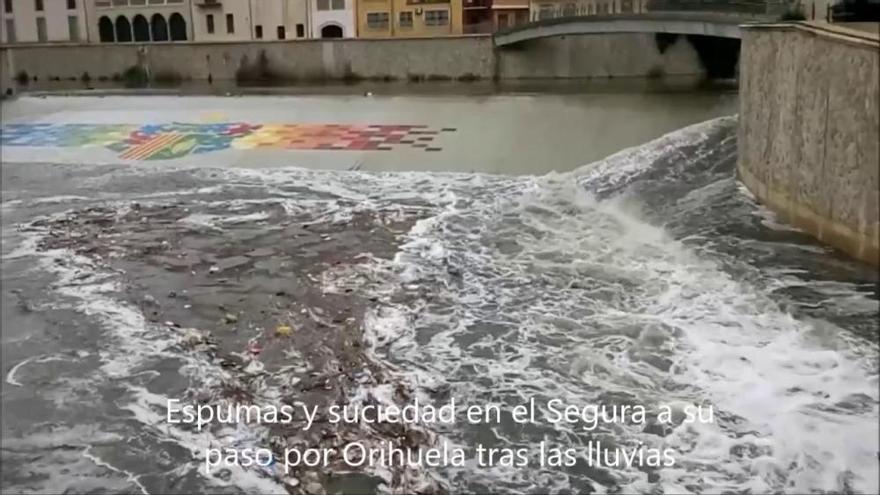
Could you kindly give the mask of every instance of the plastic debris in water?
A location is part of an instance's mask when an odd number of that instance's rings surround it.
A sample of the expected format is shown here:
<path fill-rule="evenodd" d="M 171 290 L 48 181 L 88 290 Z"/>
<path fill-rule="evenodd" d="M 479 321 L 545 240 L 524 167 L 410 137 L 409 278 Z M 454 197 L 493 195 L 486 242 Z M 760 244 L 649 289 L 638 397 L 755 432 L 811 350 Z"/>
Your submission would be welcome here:
<path fill-rule="evenodd" d="M 247 351 L 254 356 L 259 355 L 262 351 L 262 347 L 258 340 L 253 339 L 248 342 Z"/>
<path fill-rule="evenodd" d="M 286 337 L 291 335 L 293 331 L 292 327 L 283 324 L 276 327 L 275 332 L 276 336 L 282 337 Z"/>
<path fill-rule="evenodd" d="M 238 317 L 234 314 L 230 313 L 226 313 L 224 317 L 224 321 L 228 324 L 232 324 L 237 322 L 238 321 Z"/>

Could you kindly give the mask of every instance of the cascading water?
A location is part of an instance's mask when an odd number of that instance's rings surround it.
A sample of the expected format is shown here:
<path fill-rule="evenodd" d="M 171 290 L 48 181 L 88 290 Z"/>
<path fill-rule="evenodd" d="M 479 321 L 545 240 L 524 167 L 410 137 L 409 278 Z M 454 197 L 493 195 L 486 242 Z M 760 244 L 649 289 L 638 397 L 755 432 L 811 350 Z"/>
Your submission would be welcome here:
<path fill-rule="evenodd" d="M 209 340 L 199 332 L 176 334 L 125 298 L 127 284 L 168 293 L 170 255 L 161 269 L 145 266 L 166 239 L 194 251 L 247 245 L 247 255 L 260 260 L 263 251 L 300 249 L 284 262 L 266 258 L 237 276 L 242 287 L 280 297 L 282 288 L 321 284 L 320 297 L 304 292 L 289 318 L 315 319 L 327 327 L 344 323 L 307 306 L 327 296 L 368 300 L 361 323 L 369 365 L 355 371 L 358 385 L 348 393 L 350 401 L 392 401 L 395 384 L 410 390 L 421 401 L 496 404 L 506 411 L 519 404 L 559 399 L 568 404 L 712 406 L 713 423 L 659 425 L 601 424 L 590 430 L 570 424 L 517 424 L 506 412 L 498 425 L 434 425 L 427 438 L 434 444 L 538 449 L 542 442 L 579 447 L 598 442 L 606 449 L 674 449 L 674 467 L 595 467 L 581 458 L 571 467 L 428 467 L 405 475 L 377 471 L 384 485 L 355 485 L 360 488 L 405 492 L 421 485 L 455 491 L 705 493 L 732 492 L 878 492 L 877 275 L 779 224 L 735 181 L 735 118 L 723 118 L 692 126 L 568 173 L 522 177 L 464 174 L 334 172 L 298 170 L 71 168 L 68 196 L 46 198 L 24 172 L 14 196 L 4 198 L 4 276 L 54 284 L 54 295 L 43 296 L 41 310 L 60 319 L 74 309 L 90 319 L 65 341 L 47 343 L 40 356 L 19 366 L 5 379 L 18 395 L 38 385 L 46 401 L 32 403 L 45 422 L 7 426 L 19 437 L 3 447 L 13 475 L 3 477 L 7 488 L 52 491 L 65 487 L 126 489 L 144 492 L 221 489 L 283 491 L 282 479 L 270 472 L 233 470 L 209 479 L 199 473 L 197 456 L 205 444 L 251 445 L 268 440 L 269 433 L 258 428 L 208 431 L 200 435 L 164 424 L 161 407 L 171 396 L 214 397 L 233 381 L 257 401 L 277 401 L 308 376 L 305 351 L 266 356 L 266 364 L 237 368 L 191 351 Z M 114 247 L 71 252 L 64 247 L 39 249 L 59 224 L 83 238 L 75 229 L 101 224 L 103 214 L 125 228 L 112 232 Z M 322 247 L 362 227 L 366 237 L 347 242 L 366 252 L 345 267 Z M 114 260 L 135 248 L 143 251 L 125 266 L 129 279 L 112 270 L 80 277 L 97 260 Z M 254 333 L 214 331 L 219 348 L 242 349 Z M 19 235 L 10 223 L 27 209 L 46 215 Z M 181 269 L 175 276 L 191 287 L 193 311 L 199 309 L 198 286 Z M 97 217 L 74 228 L 65 215 L 79 210 Z M 394 249 L 372 246 L 401 224 Z M 241 295 L 220 282 L 206 290 L 212 304 L 224 291 Z M 338 226 L 328 234 L 310 233 L 301 224 Z M 203 268 L 228 260 L 213 252 Z M 307 257 L 302 273 L 285 267 Z M 308 264 L 332 267 L 313 277 Z M 369 378 L 380 371 L 386 375 L 382 384 Z M 155 222 L 145 211 L 166 214 Z M 60 344 L 84 347 L 74 353 Z"/>
<path fill-rule="evenodd" d="M 571 468 L 459 468 L 442 470 L 436 475 L 454 491 L 596 491 L 622 489 L 627 492 L 736 492 L 877 491 L 878 394 L 875 278 L 860 279 L 840 267 L 840 261 L 796 232 L 766 228 L 765 215 L 735 182 L 735 119 L 721 119 L 682 130 L 568 174 L 531 178 L 471 178 L 468 186 L 445 187 L 435 214 L 417 223 L 395 261 L 383 265 L 384 301 L 367 321 L 377 358 L 390 362 L 399 375 L 430 397 L 453 396 L 463 403 L 497 404 L 507 411 L 535 397 L 540 404 L 557 398 L 566 404 L 710 404 L 717 416 L 712 424 L 681 425 L 670 430 L 612 425 L 585 432 L 575 427 L 515 424 L 509 417 L 496 427 L 472 426 L 442 432 L 444 440 L 459 445 L 525 447 L 536 453 L 542 440 L 582 447 L 598 439 L 605 447 L 642 445 L 674 448 L 678 453 L 675 467 L 654 469 L 590 467 L 584 456 Z"/>

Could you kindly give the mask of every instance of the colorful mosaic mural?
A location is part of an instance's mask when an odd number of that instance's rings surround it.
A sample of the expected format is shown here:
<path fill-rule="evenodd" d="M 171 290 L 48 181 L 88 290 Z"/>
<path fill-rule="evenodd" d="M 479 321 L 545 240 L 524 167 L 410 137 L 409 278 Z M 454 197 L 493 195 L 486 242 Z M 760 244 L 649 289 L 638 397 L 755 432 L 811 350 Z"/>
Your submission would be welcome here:
<path fill-rule="evenodd" d="M 252 149 L 263 148 L 297 150 L 313 150 L 386 151 L 401 147 L 407 147 L 429 151 L 440 151 L 434 140 L 440 133 L 455 132 L 454 128 L 433 129 L 423 125 L 299 124 L 252 124 L 236 122 L 232 123 L 181 123 L 137 125 L 115 124 L 6 124 L 0 130 L 0 146 L 65 147 L 103 147 L 117 152 L 120 158 L 131 160 L 164 160 L 228 149 Z"/>

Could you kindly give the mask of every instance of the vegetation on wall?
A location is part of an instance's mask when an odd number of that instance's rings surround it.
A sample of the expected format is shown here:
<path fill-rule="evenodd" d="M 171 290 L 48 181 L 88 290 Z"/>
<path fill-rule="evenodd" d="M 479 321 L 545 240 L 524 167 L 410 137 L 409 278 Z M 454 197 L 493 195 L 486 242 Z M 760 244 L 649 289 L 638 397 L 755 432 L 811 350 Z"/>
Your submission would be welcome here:
<path fill-rule="evenodd" d="M 126 69 L 122 74 L 122 79 L 126 87 L 132 88 L 143 87 L 147 86 L 149 82 L 149 76 L 146 70 L 137 64 Z"/>

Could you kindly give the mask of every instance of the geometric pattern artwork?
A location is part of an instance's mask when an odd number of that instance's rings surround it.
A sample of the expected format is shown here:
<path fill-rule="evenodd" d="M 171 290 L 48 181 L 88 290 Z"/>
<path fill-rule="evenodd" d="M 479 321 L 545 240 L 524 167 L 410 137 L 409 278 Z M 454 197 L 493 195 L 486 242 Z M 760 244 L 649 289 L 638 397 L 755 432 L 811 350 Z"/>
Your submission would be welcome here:
<path fill-rule="evenodd" d="M 67 147 L 103 147 L 118 153 L 119 157 L 128 160 L 164 160 L 228 149 L 256 149 L 385 151 L 406 147 L 428 151 L 441 151 L 434 141 L 440 133 L 455 132 L 455 128 L 432 129 L 425 125 L 311 124 L 255 124 L 232 122 L 228 123 L 177 123 L 140 125 L 118 124 L 8 124 L 0 128 L 0 146 Z"/>

